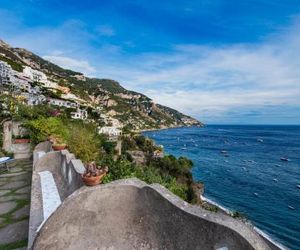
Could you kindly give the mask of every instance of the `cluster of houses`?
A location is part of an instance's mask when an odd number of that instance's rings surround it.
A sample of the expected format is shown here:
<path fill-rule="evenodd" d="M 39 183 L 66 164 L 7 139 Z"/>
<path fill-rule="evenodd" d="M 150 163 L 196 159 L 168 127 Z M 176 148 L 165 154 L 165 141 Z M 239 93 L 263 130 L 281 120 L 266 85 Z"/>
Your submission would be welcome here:
<path fill-rule="evenodd" d="M 33 69 L 29 66 L 25 66 L 22 72 L 15 71 L 8 63 L 0 60 L 0 87 L 5 87 L 15 94 L 18 98 L 23 100 L 28 105 L 36 105 L 46 103 L 54 106 L 77 109 L 75 111 L 70 113 L 71 118 L 84 120 L 88 119 L 88 112 L 80 104 L 81 99 L 71 93 L 69 88 L 60 86 L 55 82 L 48 80 L 46 74 L 38 70 Z M 116 119 L 111 118 L 104 114 L 99 115 L 105 123 L 110 126 L 100 127 L 98 131 L 100 134 L 104 134 L 113 139 L 117 138 L 121 135 L 121 131 L 122 124 Z M 62 99 L 46 97 L 42 94 L 41 87 L 35 84 L 37 81 L 42 87 L 61 91 L 62 95 L 61 94 Z M 98 113 L 99 110 L 95 109 Z"/>
<path fill-rule="evenodd" d="M 29 105 L 36 105 L 40 104 L 45 103 L 56 106 L 70 108 L 76 108 L 77 111 L 71 113 L 71 117 L 74 119 L 87 119 L 88 117 L 87 111 L 80 109 L 80 104 L 73 100 L 79 99 L 75 95 L 71 94 L 69 88 L 60 86 L 55 82 L 48 80 L 46 74 L 38 70 L 32 69 L 31 67 L 27 66 L 24 67 L 22 72 L 15 71 L 9 64 L 3 61 L 0 61 L 0 86 L 5 86 L 10 89 L 11 92 L 16 94 L 24 100 Z M 63 99 L 58 99 L 54 98 L 46 97 L 42 94 L 40 87 L 35 85 L 36 82 L 40 83 L 43 87 L 51 89 L 60 90 L 63 94 Z"/>

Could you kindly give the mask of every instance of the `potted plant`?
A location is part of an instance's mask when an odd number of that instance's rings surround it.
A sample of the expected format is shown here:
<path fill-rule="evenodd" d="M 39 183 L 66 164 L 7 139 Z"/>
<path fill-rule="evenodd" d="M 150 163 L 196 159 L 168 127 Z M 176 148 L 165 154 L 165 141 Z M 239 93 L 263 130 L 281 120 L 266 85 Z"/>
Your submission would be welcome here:
<path fill-rule="evenodd" d="M 52 136 L 50 141 L 53 143 L 52 146 L 52 147 L 54 151 L 58 151 L 63 150 L 67 148 L 67 144 L 65 142 L 61 137 L 56 136 Z"/>
<path fill-rule="evenodd" d="M 30 136 L 28 135 L 17 135 L 19 136 L 15 136 L 14 139 L 14 143 L 17 144 L 29 143 L 30 141 Z"/>
<path fill-rule="evenodd" d="M 86 168 L 84 174 L 82 174 L 82 179 L 84 183 L 88 186 L 94 186 L 100 184 L 103 178 L 107 173 L 108 171 L 108 167 L 106 166 L 102 168 L 99 166 L 97 166 L 95 162 L 92 162 L 88 164 L 87 163 Z"/>

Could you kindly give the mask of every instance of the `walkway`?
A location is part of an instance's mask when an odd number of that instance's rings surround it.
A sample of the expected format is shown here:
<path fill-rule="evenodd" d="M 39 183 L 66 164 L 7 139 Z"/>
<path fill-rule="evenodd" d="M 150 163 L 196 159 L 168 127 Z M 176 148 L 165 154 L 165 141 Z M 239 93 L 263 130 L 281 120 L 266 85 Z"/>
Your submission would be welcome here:
<path fill-rule="evenodd" d="M 31 174 L 32 170 L 32 161 L 28 160 L 19 160 L 11 164 L 10 172 L 4 172 L 1 168 L 0 177 L 0 250 L 17 249 L 27 249 L 28 226 L 30 205 Z"/>

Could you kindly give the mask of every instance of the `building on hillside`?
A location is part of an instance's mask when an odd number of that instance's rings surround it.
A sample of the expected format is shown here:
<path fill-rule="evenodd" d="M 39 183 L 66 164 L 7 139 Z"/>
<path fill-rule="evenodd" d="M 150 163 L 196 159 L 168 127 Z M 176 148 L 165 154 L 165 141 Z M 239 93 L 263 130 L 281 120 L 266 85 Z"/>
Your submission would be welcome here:
<path fill-rule="evenodd" d="M 58 85 L 57 83 L 49 80 L 43 82 L 45 88 L 46 87 L 47 88 L 51 88 L 56 89 Z"/>
<path fill-rule="evenodd" d="M 12 70 L 11 66 L 6 63 L 7 62 L 0 61 L 0 84 L 8 84 L 10 80 L 10 78 L 12 74 Z"/>
<path fill-rule="evenodd" d="M 45 96 L 40 94 L 30 93 L 23 93 L 19 96 L 21 96 L 26 100 L 27 104 L 28 105 L 32 106 L 41 104 L 45 103 L 46 99 L 47 100 Z"/>
<path fill-rule="evenodd" d="M 67 101 L 69 100 L 58 99 L 52 98 L 48 98 L 48 103 L 51 105 L 63 107 L 70 108 L 78 108 L 79 106 L 79 104 L 75 102 Z"/>
<path fill-rule="evenodd" d="M 25 76 L 21 73 L 14 71 L 10 78 L 10 80 L 11 84 L 19 89 L 26 91 L 30 91 L 29 90 L 31 87 L 30 83 L 30 79 L 29 78 Z"/>
<path fill-rule="evenodd" d="M 41 92 L 39 87 L 37 86 L 33 87 L 31 86 L 28 91 L 29 94 L 35 95 L 39 95 Z"/>
<path fill-rule="evenodd" d="M 30 95 L 28 101 L 28 105 L 37 105 L 45 103 L 47 99 L 46 98 L 44 95 Z"/>
<path fill-rule="evenodd" d="M 110 117 L 108 119 L 108 123 L 110 123 L 112 127 L 121 128 L 123 127 L 123 124 L 117 119 Z"/>
<path fill-rule="evenodd" d="M 88 114 L 86 110 L 77 109 L 77 111 L 75 112 L 71 112 L 71 118 L 74 119 L 79 119 L 84 120 L 88 118 Z"/>
<path fill-rule="evenodd" d="M 115 138 L 119 137 L 122 133 L 123 132 L 119 129 L 115 127 L 114 127 L 104 126 L 106 127 L 101 127 L 99 130 L 99 134 L 103 134 L 108 136 L 110 138 Z"/>
<path fill-rule="evenodd" d="M 42 82 L 43 83 L 47 82 L 47 77 L 43 72 L 36 70 L 35 70 L 30 67 L 26 66 L 23 70 L 24 75 L 30 78 L 30 80 L 38 82 Z"/>
<path fill-rule="evenodd" d="M 80 98 L 74 94 L 70 92 L 66 94 L 62 94 L 61 96 L 63 99 L 72 100 L 76 102 L 84 103 L 86 101 Z"/>

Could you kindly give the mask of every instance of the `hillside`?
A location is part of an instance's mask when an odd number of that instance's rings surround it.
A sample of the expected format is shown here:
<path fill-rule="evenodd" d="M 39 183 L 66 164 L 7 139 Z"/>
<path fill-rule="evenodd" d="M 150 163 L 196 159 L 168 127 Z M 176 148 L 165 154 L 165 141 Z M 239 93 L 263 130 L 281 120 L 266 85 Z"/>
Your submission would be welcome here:
<path fill-rule="evenodd" d="M 9 80 L 2 80 L 2 85 L 14 85 L 16 88 L 28 78 L 29 88 L 38 86 L 39 88 L 34 95 L 28 89 L 20 87 L 23 92 L 28 92 L 28 103 L 30 98 L 38 99 L 37 103 L 54 98 L 77 103 L 77 109 L 86 110 L 89 118 L 96 120 L 101 124 L 114 125 L 131 130 L 154 129 L 184 126 L 202 126 L 202 123 L 191 117 L 183 114 L 171 108 L 154 103 L 151 99 L 144 95 L 124 88 L 116 81 L 108 79 L 103 79 L 89 78 L 78 72 L 62 68 L 40 57 L 25 49 L 17 48 L 13 48 L 4 42 L 0 40 L 0 60 L 11 66 L 12 72 Z M 52 105 L 56 105 L 56 101 L 52 101 Z"/>

